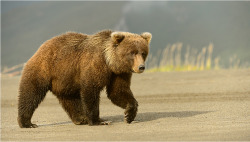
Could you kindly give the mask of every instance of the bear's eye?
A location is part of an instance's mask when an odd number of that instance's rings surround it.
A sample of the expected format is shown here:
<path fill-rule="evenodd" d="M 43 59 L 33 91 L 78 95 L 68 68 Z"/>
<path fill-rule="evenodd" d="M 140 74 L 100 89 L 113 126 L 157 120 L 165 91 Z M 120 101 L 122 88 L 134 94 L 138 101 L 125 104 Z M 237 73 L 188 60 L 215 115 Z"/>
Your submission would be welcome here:
<path fill-rule="evenodd" d="M 112 45 L 115 47 L 116 47 L 119 45 L 117 44 Z"/>
<path fill-rule="evenodd" d="M 133 51 L 129 54 L 135 55 L 139 52 L 136 51 Z"/>
<path fill-rule="evenodd" d="M 143 52 L 142 55 L 143 59 L 144 58 L 147 56 L 146 53 Z"/>

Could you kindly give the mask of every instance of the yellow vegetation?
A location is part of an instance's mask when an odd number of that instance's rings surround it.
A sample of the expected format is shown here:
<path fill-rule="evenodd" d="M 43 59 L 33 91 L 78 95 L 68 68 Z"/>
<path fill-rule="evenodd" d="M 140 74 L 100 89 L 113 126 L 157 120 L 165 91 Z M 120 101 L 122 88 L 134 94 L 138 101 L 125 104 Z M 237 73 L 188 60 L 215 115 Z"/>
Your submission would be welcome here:
<path fill-rule="evenodd" d="M 150 72 L 161 71 L 159 72 L 178 71 L 188 71 L 205 70 L 216 69 L 220 69 L 220 64 L 219 66 L 220 58 L 221 57 L 216 57 L 213 62 L 213 67 L 212 64 L 212 55 L 214 46 L 211 42 L 207 47 L 203 47 L 201 51 L 198 52 L 196 49 L 192 48 L 188 46 L 187 45 L 186 52 L 184 55 L 184 60 L 182 63 L 182 50 L 183 44 L 181 43 L 176 43 L 171 45 L 167 45 L 166 48 L 161 51 L 159 51 L 155 57 L 152 57 L 152 55 L 149 55 L 149 59 L 148 59 L 147 63 L 150 68 L 148 71 Z M 232 58 L 232 62 L 236 62 L 234 60 L 236 59 Z M 159 66 L 158 64 L 159 61 Z"/>

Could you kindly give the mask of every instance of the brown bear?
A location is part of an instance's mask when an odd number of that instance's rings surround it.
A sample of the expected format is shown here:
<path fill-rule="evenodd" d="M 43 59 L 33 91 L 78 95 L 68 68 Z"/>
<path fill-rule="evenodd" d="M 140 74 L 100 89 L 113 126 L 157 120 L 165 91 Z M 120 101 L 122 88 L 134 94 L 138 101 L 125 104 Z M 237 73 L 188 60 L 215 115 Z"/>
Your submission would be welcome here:
<path fill-rule="evenodd" d="M 107 124 L 99 118 L 99 109 L 100 91 L 105 87 L 109 99 L 116 105 L 125 109 L 125 121 L 130 124 L 136 116 L 138 104 L 131 91 L 130 86 L 132 73 L 142 73 L 145 68 L 145 61 L 149 51 L 149 44 L 151 40 L 151 33 L 145 32 L 140 35 L 127 32 L 114 32 L 110 30 L 105 30 L 93 35 L 89 35 L 71 32 L 57 36 L 43 43 L 38 50 L 28 61 L 24 67 L 20 83 L 18 106 L 18 123 L 21 128 L 34 128 L 38 126 L 31 123 L 31 118 L 35 110 L 44 98 L 47 92 L 50 91 L 57 97 L 60 103 L 74 124 L 81 124 L 96 125 Z"/>

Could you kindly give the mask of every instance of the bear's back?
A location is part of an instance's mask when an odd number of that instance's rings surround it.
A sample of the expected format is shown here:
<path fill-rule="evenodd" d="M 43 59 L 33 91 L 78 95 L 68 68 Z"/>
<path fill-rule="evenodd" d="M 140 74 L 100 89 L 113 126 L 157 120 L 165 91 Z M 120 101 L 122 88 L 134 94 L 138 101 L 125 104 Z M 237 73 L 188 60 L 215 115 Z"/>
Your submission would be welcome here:
<path fill-rule="evenodd" d="M 88 35 L 85 35 L 80 33 L 68 32 L 68 33 L 61 35 L 55 37 L 45 42 L 40 48 L 43 48 L 43 46 L 50 48 L 50 50 L 53 50 L 55 54 L 61 52 L 65 53 L 63 54 L 69 53 L 73 53 L 71 52 L 82 50 L 80 45 L 84 42 L 83 41 L 87 39 Z"/>
<path fill-rule="evenodd" d="M 81 44 L 82 44 L 84 40 L 86 40 L 88 36 L 83 34 L 71 32 L 69 32 L 52 38 L 46 41 L 41 45 L 36 53 L 29 59 L 24 68 L 24 72 L 22 73 L 32 75 L 37 78 L 41 77 L 45 80 L 50 80 L 54 75 L 58 75 L 73 74 L 75 71 L 80 59 L 80 53 L 81 55 L 83 48 L 82 50 Z"/>

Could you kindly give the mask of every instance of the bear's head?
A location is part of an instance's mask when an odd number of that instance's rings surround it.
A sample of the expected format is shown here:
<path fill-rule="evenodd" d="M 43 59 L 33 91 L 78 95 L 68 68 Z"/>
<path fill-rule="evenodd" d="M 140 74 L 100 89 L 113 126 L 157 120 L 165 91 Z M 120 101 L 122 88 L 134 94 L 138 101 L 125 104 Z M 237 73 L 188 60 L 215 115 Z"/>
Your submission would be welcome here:
<path fill-rule="evenodd" d="M 150 33 L 146 32 L 141 34 L 142 35 L 125 32 L 112 32 L 110 36 L 110 43 L 108 47 L 106 47 L 105 51 L 105 55 L 106 61 L 110 68 L 114 73 L 131 73 L 129 72 L 142 73 L 145 69 L 145 61 L 147 57 L 149 50 L 149 46 L 151 39 L 152 35 Z"/>

